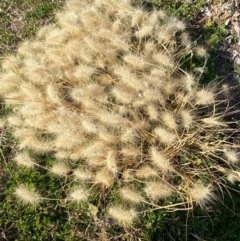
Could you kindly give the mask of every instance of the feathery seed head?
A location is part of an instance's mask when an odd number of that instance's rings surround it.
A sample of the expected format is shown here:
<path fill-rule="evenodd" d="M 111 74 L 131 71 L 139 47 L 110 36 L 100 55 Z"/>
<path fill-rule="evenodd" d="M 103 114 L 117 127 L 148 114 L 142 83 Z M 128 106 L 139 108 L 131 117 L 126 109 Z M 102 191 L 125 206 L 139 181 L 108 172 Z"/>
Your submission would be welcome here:
<path fill-rule="evenodd" d="M 154 129 L 154 132 L 157 136 L 162 144 L 166 145 L 170 145 L 174 143 L 176 141 L 177 137 L 176 135 L 172 133 L 161 127 L 158 127 Z"/>
<path fill-rule="evenodd" d="M 137 214 L 135 210 L 133 209 L 128 210 L 121 207 L 111 207 L 108 212 L 111 217 L 117 221 L 120 225 L 124 226 L 128 226 L 132 224 L 134 220 L 135 219 L 137 218 Z"/>
<path fill-rule="evenodd" d="M 124 187 L 119 190 L 119 191 L 123 199 L 125 200 L 136 204 L 141 202 L 143 199 L 138 193 L 127 187 Z"/>
<path fill-rule="evenodd" d="M 150 54 L 155 52 L 156 51 L 156 47 L 154 43 L 155 42 L 149 41 L 147 42 L 146 42 L 144 46 L 145 52 L 145 53 Z"/>
<path fill-rule="evenodd" d="M 138 135 L 135 129 L 133 128 L 126 128 L 128 129 L 124 130 L 123 134 L 121 136 L 121 141 L 125 143 L 132 143 L 136 142 L 136 141 L 138 137 Z"/>
<path fill-rule="evenodd" d="M 140 9 L 138 9 L 132 13 L 131 26 L 134 27 L 135 25 L 139 26 L 145 17 L 145 16 L 144 12 Z"/>
<path fill-rule="evenodd" d="M 210 90 L 202 89 L 200 90 L 196 93 L 196 105 L 209 105 L 214 103 L 215 102 L 214 97 L 214 95 Z"/>
<path fill-rule="evenodd" d="M 86 192 L 83 188 L 79 187 L 80 188 L 76 188 L 72 189 L 69 193 L 69 196 L 70 200 L 77 202 L 83 202 L 87 201 L 89 195 Z"/>
<path fill-rule="evenodd" d="M 153 163 L 154 164 L 161 170 L 165 172 L 170 170 L 171 169 L 171 165 L 169 159 L 167 159 L 163 153 L 159 151 L 156 147 L 151 147 L 150 152 L 151 150 L 150 155 L 151 159 Z"/>
<path fill-rule="evenodd" d="M 161 113 L 161 118 L 165 126 L 167 127 L 171 130 L 177 130 L 177 124 L 173 116 L 173 114 L 168 111 L 165 111 Z"/>
<path fill-rule="evenodd" d="M 192 74 L 187 74 L 183 76 L 182 79 L 184 87 L 186 90 L 186 91 L 191 92 L 196 85 L 194 77 Z"/>
<path fill-rule="evenodd" d="M 60 163 L 54 163 L 50 169 L 51 172 L 57 175 L 64 176 L 68 174 L 71 170 L 69 167 L 69 166 L 62 162 L 58 162 Z"/>
<path fill-rule="evenodd" d="M 136 35 L 138 38 L 142 38 L 147 36 L 150 35 L 151 35 L 153 28 L 151 25 L 147 25 L 142 27 L 136 32 Z"/>
<path fill-rule="evenodd" d="M 157 120 L 159 117 L 159 113 L 154 105 L 148 105 L 147 108 L 147 112 L 149 116 L 150 120 Z"/>
<path fill-rule="evenodd" d="M 35 190 L 27 188 L 24 184 L 20 184 L 15 190 L 15 194 L 17 198 L 18 198 L 26 204 L 35 204 L 39 203 L 39 200 L 40 202 L 42 198 L 41 198 L 40 194 L 38 194 Z"/>
<path fill-rule="evenodd" d="M 226 158 L 229 163 L 235 164 L 239 162 L 239 157 L 238 155 L 234 150 L 225 148 L 223 151 L 224 154 Z"/>
<path fill-rule="evenodd" d="M 84 157 L 88 159 L 95 158 L 99 158 L 104 157 L 106 153 L 105 154 L 106 147 L 103 142 L 100 141 L 94 142 L 84 148 L 82 148 L 81 154 L 82 152 L 82 157 Z"/>
<path fill-rule="evenodd" d="M 215 196 L 213 192 L 213 187 L 211 186 L 205 186 L 201 184 L 196 184 L 195 186 L 190 189 L 190 194 L 195 202 L 201 207 L 203 208 L 204 207 L 215 198 Z"/>
<path fill-rule="evenodd" d="M 160 10 L 158 11 L 157 12 L 157 16 L 162 20 L 166 20 L 167 16 L 168 17 L 165 11 L 161 10 Z M 155 18 L 155 17 L 154 16 L 154 18 Z"/>
<path fill-rule="evenodd" d="M 211 127 L 215 127 L 220 126 L 218 127 L 223 126 L 227 126 L 226 124 L 220 121 L 218 117 L 209 117 L 207 118 L 202 118 L 201 121 L 205 124 L 207 125 L 205 126 Z"/>
<path fill-rule="evenodd" d="M 106 143 L 113 144 L 118 142 L 119 140 L 118 136 L 113 134 L 114 133 L 110 133 L 106 131 L 101 131 L 101 129 L 98 133 L 99 139 Z"/>
<path fill-rule="evenodd" d="M 114 73 L 118 76 L 121 82 L 133 89 L 137 91 L 140 91 L 144 89 L 142 85 L 141 81 L 137 75 L 131 71 L 128 67 L 124 66 L 116 66 L 114 69 Z M 138 65 L 138 61 L 136 59 L 136 65 Z"/>
<path fill-rule="evenodd" d="M 93 74 L 95 73 L 95 69 L 92 67 L 85 65 L 82 64 L 78 66 L 75 69 L 75 70 L 73 74 L 76 79 L 76 81 L 82 82 L 80 81 L 87 82 L 88 82 Z"/>
<path fill-rule="evenodd" d="M 109 171 L 107 168 L 103 168 L 98 171 L 97 172 L 95 176 L 94 181 L 95 183 L 100 184 L 104 187 L 108 188 L 112 186 L 114 182 L 114 177 Z"/>
<path fill-rule="evenodd" d="M 1 76 L 0 77 L 0 92 L 3 94 L 8 93 L 10 91 L 14 90 L 17 86 L 19 84 L 20 80 L 19 76 L 12 72 L 7 72 L 9 73 L 6 73 Z"/>
<path fill-rule="evenodd" d="M 49 84 L 46 88 L 47 97 L 55 104 L 62 104 L 62 101 L 59 95 L 59 92 L 57 86 L 53 84 Z"/>
<path fill-rule="evenodd" d="M 73 175 L 78 179 L 84 181 L 91 180 L 93 176 L 93 173 L 91 171 L 84 169 L 82 169 L 78 168 L 74 170 Z"/>
<path fill-rule="evenodd" d="M 147 67 L 146 64 L 143 59 L 139 56 L 131 54 L 127 54 L 129 55 L 125 55 L 124 58 L 123 58 L 126 63 L 134 68 L 134 69 L 139 70 L 143 70 Z"/>
<path fill-rule="evenodd" d="M 233 184 L 237 183 L 236 182 L 240 180 L 240 173 L 238 172 L 237 172 L 233 171 L 235 172 L 231 171 L 227 173 L 227 180 Z"/>
<path fill-rule="evenodd" d="M 188 131 L 189 129 L 192 125 L 194 120 L 193 121 L 193 116 L 190 110 L 186 109 L 182 109 L 180 113 L 180 114 L 182 121 L 183 127 L 187 129 Z"/>
<path fill-rule="evenodd" d="M 116 176 L 118 172 L 118 170 L 116 158 L 116 153 L 114 151 L 110 151 L 107 153 L 106 160 L 106 166 L 109 171 L 114 175 L 112 176 Z"/>
<path fill-rule="evenodd" d="M 202 46 L 198 46 L 194 48 L 194 53 L 197 55 L 195 56 L 202 57 L 206 57 L 207 55 L 206 49 Z"/>
<path fill-rule="evenodd" d="M 124 104 L 129 104 L 133 102 L 133 100 L 134 96 L 135 98 L 134 93 L 132 93 L 129 89 L 125 87 L 120 85 L 120 86 L 113 87 L 112 89 L 112 93 L 115 98 L 121 103 L 122 102 Z"/>
<path fill-rule="evenodd" d="M 18 152 L 16 156 L 14 158 L 14 162 L 15 160 L 18 165 L 22 165 L 28 168 L 33 168 L 34 166 L 34 160 L 32 159 L 27 151 L 21 151 L 23 152 Z"/>
<path fill-rule="evenodd" d="M 153 58 L 156 62 L 157 63 L 161 66 L 168 68 L 172 68 L 174 65 L 173 60 L 170 58 L 172 57 L 166 54 L 161 52 L 158 52 L 154 54 L 153 57 Z"/>
<path fill-rule="evenodd" d="M 88 133 L 97 133 L 98 131 L 97 126 L 89 120 L 85 119 L 84 118 L 81 122 L 81 123 L 83 127 L 87 132 Z"/>
<path fill-rule="evenodd" d="M 147 18 L 147 23 L 151 26 L 155 26 L 159 24 L 159 14 L 161 10 L 159 11 L 153 10 L 149 15 L 148 20 Z M 166 15 L 165 12 L 162 12 L 162 13 Z"/>
<path fill-rule="evenodd" d="M 158 174 L 157 170 L 152 167 L 151 167 L 147 165 L 143 165 L 141 166 L 137 169 L 135 174 L 137 178 L 144 179 L 146 179 L 152 177 L 157 177 L 158 175 Z"/>
<path fill-rule="evenodd" d="M 133 171 L 135 170 L 132 169 L 125 169 L 122 174 L 123 180 L 126 181 L 131 181 L 132 180 L 134 175 L 133 176 Z"/>
<path fill-rule="evenodd" d="M 123 158 L 129 159 L 129 158 L 133 159 L 133 160 L 137 158 L 140 154 L 141 153 L 139 149 L 134 147 L 126 147 L 121 149 L 121 153 L 123 156 Z"/>
<path fill-rule="evenodd" d="M 161 182 L 157 182 L 153 181 L 155 182 L 148 182 L 145 187 L 144 190 L 147 196 L 148 197 L 153 200 L 159 199 L 163 199 L 169 197 L 172 193 L 172 188 L 169 186 Z"/>

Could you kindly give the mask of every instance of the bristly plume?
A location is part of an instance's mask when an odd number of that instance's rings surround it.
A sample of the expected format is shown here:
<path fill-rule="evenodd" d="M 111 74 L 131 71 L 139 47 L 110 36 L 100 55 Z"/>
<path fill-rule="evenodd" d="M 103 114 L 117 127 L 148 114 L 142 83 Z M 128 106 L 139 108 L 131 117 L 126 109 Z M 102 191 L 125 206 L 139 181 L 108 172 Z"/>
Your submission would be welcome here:
<path fill-rule="evenodd" d="M 28 204 L 36 204 L 40 202 L 42 198 L 41 195 L 34 190 L 32 189 L 30 189 L 23 184 L 21 184 L 15 189 L 15 193 L 16 197 L 23 201 L 23 203 Z"/>
<path fill-rule="evenodd" d="M 188 131 L 189 129 L 193 124 L 194 118 L 193 120 L 193 115 L 191 111 L 187 109 L 182 109 L 180 113 L 182 119 L 182 123 L 183 127 L 187 129 Z"/>
<path fill-rule="evenodd" d="M 238 163 L 240 159 L 238 155 L 235 150 L 231 149 L 228 149 L 226 147 L 223 151 L 224 155 L 225 155 L 226 159 L 229 163 L 236 164 Z"/>
<path fill-rule="evenodd" d="M 137 218 L 137 214 L 135 210 L 134 209 L 130 209 L 128 210 L 121 207 L 111 207 L 108 212 L 111 217 L 117 221 L 120 225 L 124 226 L 128 226 L 132 224 L 134 220 L 135 219 Z"/>
<path fill-rule="evenodd" d="M 127 187 L 124 187 L 119 190 L 119 191 L 123 199 L 125 200 L 136 204 L 141 202 L 143 200 L 143 196 L 142 198 L 138 193 L 131 189 Z"/>
<path fill-rule="evenodd" d="M 18 165 L 22 165 L 28 168 L 33 168 L 35 164 L 34 160 L 32 159 L 27 151 L 21 151 L 23 152 L 18 152 L 16 156 L 14 158 L 14 162 L 15 160 Z"/>
<path fill-rule="evenodd" d="M 69 166 L 62 162 L 58 162 L 60 163 L 54 163 L 52 167 L 51 166 L 50 171 L 57 175 L 64 176 L 68 174 L 71 170 Z"/>
<path fill-rule="evenodd" d="M 225 126 L 226 128 L 227 125 L 221 121 L 220 122 L 220 118 L 218 117 L 209 117 L 205 118 L 202 118 L 201 121 L 205 124 L 206 124 L 207 127 L 218 127 L 216 126 L 220 127 L 223 126 L 223 127 Z"/>
<path fill-rule="evenodd" d="M 170 170 L 171 169 L 172 169 L 169 159 L 160 151 L 155 147 L 151 147 L 150 152 L 151 150 L 150 155 L 151 159 L 153 163 L 154 164 L 161 170 L 165 172 Z"/>
<path fill-rule="evenodd" d="M 196 93 L 196 105 L 209 105 L 214 103 L 215 102 L 214 95 L 211 91 L 204 89 L 200 90 Z"/>
<path fill-rule="evenodd" d="M 125 143 L 135 143 L 137 141 L 138 135 L 135 129 L 133 128 L 126 128 L 128 129 L 124 130 L 123 134 L 121 136 L 121 141 Z"/>
<path fill-rule="evenodd" d="M 151 167 L 147 165 L 143 165 L 141 166 L 137 169 L 135 174 L 137 178 L 144 179 L 150 178 L 153 177 L 153 178 L 158 176 L 158 170 L 157 172 L 156 168 Z"/>
<path fill-rule="evenodd" d="M 91 180 L 93 177 L 93 173 L 91 171 L 84 169 L 78 168 L 76 169 L 75 169 L 73 173 L 76 179 L 78 179 L 84 181 Z"/>
<path fill-rule="evenodd" d="M 89 194 L 88 196 L 87 192 L 81 187 L 77 188 L 72 188 L 74 189 L 70 190 L 69 195 L 70 200 L 77 202 L 83 202 L 87 201 Z"/>
<path fill-rule="evenodd" d="M 201 184 L 196 184 L 195 186 L 190 189 L 190 195 L 191 195 L 193 200 L 201 207 L 203 208 L 208 204 L 215 199 L 215 196 L 213 192 L 213 187 L 209 185 L 207 186 L 205 186 Z"/>
<path fill-rule="evenodd" d="M 144 70 L 147 66 L 143 59 L 143 58 L 140 57 L 132 54 L 127 54 L 129 55 L 125 55 L 124 60 L 127 64 L 133 67 L 134 69 L 139 70 Z"/>
<path fill-rule="evenodd" d="M 145 187 L 144 190 L 147 196 L 148 197 L 152 200 L 161 199 L 163 199 L 167 197 L 171 196 L 171 195 L 173 191 L 171 187 L 167 185 L 162 182 L 157 182 L 153 181 L 155 182 L 148 182 Z"/>
<path fill-rule="evenodd" d="M 186 74 L 186 75 L 182 77 L 183 84 L 185 89 L 187 90 L 185 91 L 191 92 L 196 85 L 194 76 L 191 74 Z"/>
<path fill-rule="evenodd" d="M 176 141 L 177 137 L 176 135 L 172 133 L 161 127 L 157 127 L 154 131 L 155 133 L 158 137 L 161 143 L 165 145 L 170 145 L 174 143 Z"/>
<path fill-rule="evenodd" d="M 102 185 L 104 187 L 108 188 L 112 186 L 114 182 L 114 176 L 110 173 L 109 172 L 107 168 L 103 168 L 99 170 L 96 174 L 94 180 L 95 183 L 98 184 Z"/>
<path fill-rule="evenodd" d="M 157 120 L 159 117 L 159 112 L 155 106 L 153 105 L 148 105 L 147 108 L 147 112 L 149 116 L 150 120 Z"/>
<path fill-rule="evenodd" d="M 177 130 L 177 124 L 173 116 L 173 113 L 170 113 L 169 111 L 165 111 L 161 113 L 161 118 L 165 126 L 169 128 L 171 130 Z"/>
<path fill-rule="evenodd" d="M 113 151 L 108 151 L 107 155 L 106 156 L 106 166 L 109 171 L 114 175 L 112 176 L 116 176 L 118 172 L 117 161 L 117 157 L 115 152 Z"/>

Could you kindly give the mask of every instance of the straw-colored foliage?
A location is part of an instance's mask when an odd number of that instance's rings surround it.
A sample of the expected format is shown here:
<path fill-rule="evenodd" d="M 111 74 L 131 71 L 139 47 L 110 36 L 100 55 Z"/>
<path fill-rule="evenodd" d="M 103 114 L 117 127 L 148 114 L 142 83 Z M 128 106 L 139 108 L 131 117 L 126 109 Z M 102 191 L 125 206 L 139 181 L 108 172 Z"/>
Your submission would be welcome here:
<path fill-rule="evenodd" d="M 52 155 L 56 160 L 48 170 L 65 178 L 71 177 L 79 183 L 79 188 L 71 190 L 68 199 L 78 202 L 91 200 L 91 194 L 100 190 L 110 195 L 112 189 L 122 197 L 123 203 L 119 206 L 110 203 L 108 207 L 108 215 L 124 226 L 131 224 L 137 216 L 138 208 L 142 203 L 150 208 L 162 208 L 162 202 L 174 196 L 175 203 L 165 206 L 170 209 L 181 207 L 191 208 L 194 202 L 203 206 L 213 199 L 213 185 L 226 175 L 225 168 L 236 171 L 239 159 L 238 150 L 226 133 L 233 133 L 229 124 L 223 120 L 227 110 L 223 108 L 226 100 L 220 99 L 218 88 L 198 86 L 199 80 L 197 74 L 184 72 L 180 64 L 183 56 L 196 54 L 206 58 L 205 49 L 199 48 L 193 49 L 183 22 L 160 11 L 147 12 L 139 7 L 135 7 L 127 0 L 94 0 L 90 1 L 68 0 L 64 10 L 58 13 L 56 24 L 41 28 L 34 40 L 24 42 L 19 46 L 17 55 L 7 57 L 3 64 L 0 82 L 0 93 L 6 104 L 12 106 L 14 111 L 7 121 L 19 143 L 20 153 L 15 156 L 16 163 L 31 168 L 35 165 L 34 155 Z M 15 193 L 29 204 L 40 199 L 38 195 L 27 191 L 24 186 L 19 186 Z M 31 159 L 26 153 L 31 149 Z"/>

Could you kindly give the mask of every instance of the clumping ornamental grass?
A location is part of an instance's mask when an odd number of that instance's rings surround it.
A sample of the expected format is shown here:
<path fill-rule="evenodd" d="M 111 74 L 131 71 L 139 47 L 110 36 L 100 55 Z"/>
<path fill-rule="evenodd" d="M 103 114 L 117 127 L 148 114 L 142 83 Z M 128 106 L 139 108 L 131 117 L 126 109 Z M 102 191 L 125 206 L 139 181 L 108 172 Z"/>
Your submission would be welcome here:
<path fill-rule="evenodd" d="M 223 94 L 220 84 L 199 86 L 200 72 L 187 72 L 181 69 L 181 61 L 187 56 L 195 55 L 205 61 L 207 57 L 205 49 L 200 46 L 193 48 L 184 23 L 160 10 L 148 11 L 132 5 L 130 0 L 94 0 L 90 1 L 68 0 L 64 9 L 57 14 L 56 23 L 40 28 L 34 40 L 26 40 L 19 45 L 16 55 L 6 57 L 3 62 L 0 80 L 0 94 L 6 105 L 12 107 L 12 112 L 5 120 L 18 142 L 19 151 L 14 158 L 15 163 L 30 168 L 40 165 L 37 156 L 52 156 L 56 160 L 50 168 L 41 163 L 41 166 L 56 175 L 63 176 L 78 183 L 78 187 L 66 187 L 66 200 L 74 202 L 91 202 L 91 197 L 105 193 L 110 196 L 117 192 L 120 198 L 117 203 L 106 203 L 106 214 L 100 218 L 113 218 L 119 225 L 128 226 L 137 221 L 142 213 L 149 212 L 153 209 L 164 209 L 172 211 L 179 209 L 192 209 L 195 204 L 204 207 L 217 198 L 214 191 L 218 186 L 226 185 L 225 180 L 233 181 L 238 180 L 239 160 L 239 149 L 234 140 L 234 121 L 228 123 L 224 117 L 231 114 L 231 108 L 227 108 L 228 98 Z M 21 184 L 16 190 L 15 195 L 25 203 L 37 203 L 41 198 L 38 193 Z"/>

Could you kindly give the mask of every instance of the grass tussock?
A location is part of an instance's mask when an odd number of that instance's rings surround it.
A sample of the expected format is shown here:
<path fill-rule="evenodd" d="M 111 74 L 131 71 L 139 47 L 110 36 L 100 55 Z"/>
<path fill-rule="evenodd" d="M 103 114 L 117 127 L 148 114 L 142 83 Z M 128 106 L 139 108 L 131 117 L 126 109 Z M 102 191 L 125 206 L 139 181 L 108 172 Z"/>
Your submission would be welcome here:
<path fill-rule="evenodd" d="M 16 55 L 7 57 L 2 66 L 0 93 L 6 104 L 14 108 L 14 112 L 6 120 L 19 142 L 20 151 L 15 158 L 16 163 L 31 168 L 35 165 L 34 156 L 43 155 L 53 155 L 57 160 L 51 167 L 42 165 L 52 173 L 78 182 L 87 186 L 88 190 L 79 187 L 71 190 L 66 199 L 76 202 L 84 202 L 97 193 L 101 199 L 102 192 L 111 196 L 112 189 L 123 199 L 121 204 L 108 203 L 105 219 L 109 216 L 122 226 L 128 226 L 136 220 L 143 201 L 146 205 L 145 212 L 153 208 L 158 209 L 192 208 L 194 203 L 204 207 L 215 198 L 213 185 L 219 185 L 225 177 L 232 181 L 235 179 L 226 170 L 237 171 L 239 162 L 239 150 L 234 143 L 234 136 L 227 135 L 234 132 L 232 123 L 224 121 L 224 115 L 230 115 L 231 108 L 224 108 L 227 99 L 222 99 L 221 88 L 202 87 L 198 85 L 198 76 L 181 69 L 181 57 L 193 54 L 206 58 L 206 52 L 202 47 L 192 49 L 190 39 L 185 30 L 185 24 L 177 19 L 155 10 L 150 13 L 143 9 L 133 7 L 129 1 L 104 0 L 100 1 L 84 1 L 68 0 L 65 9 L 57 14 L 57 23 L 40 29 L 34 40 L 23 42 L 19 47 Z M 40 195 L 19 185 L 14 194 L 26 203 L 35 203 L 41 199 Z M 169 206 L 167 201 L 175 202 Z M 31 157 L 26 153 L 31 151 Z"/>

